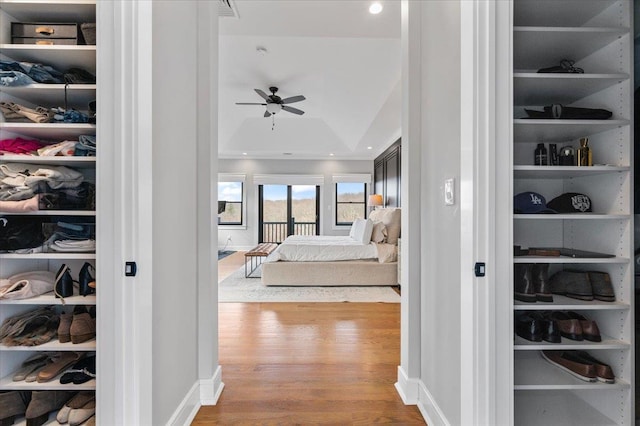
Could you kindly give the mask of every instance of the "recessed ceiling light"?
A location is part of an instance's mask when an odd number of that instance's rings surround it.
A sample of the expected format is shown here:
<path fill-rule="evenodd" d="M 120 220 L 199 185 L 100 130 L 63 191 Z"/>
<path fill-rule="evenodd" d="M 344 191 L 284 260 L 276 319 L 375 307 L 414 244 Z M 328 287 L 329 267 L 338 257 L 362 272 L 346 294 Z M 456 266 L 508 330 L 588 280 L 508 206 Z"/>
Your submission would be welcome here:
<path fill-rule="evenodd" d="M 261 46 L 257 46 L 256 49 L 256 50 L 259 54 L 264 55 L 268 53 L 268 51 L 265 47 Z"/>
<path fill-rule="evenodd" d="M 334 153 L 329 153 L 329 156 L 334 156 Z"/>
<path fill-rule="evenodd" d="M 290 156 L 294 154 L 290 152 L 289 152 L 284 152 L 283 155 L 288 156 Z"/>
<path fill-rule="evenodd" d="M 367 148 L 368 150 L 372 150 L 374 148 L 372 146 L 368 146 Z"/>
<path fill-rule="evenodd" d="M 369 12 L 372 14 L 379 14 L 383 9 L 383 7 L 381 3 L 379 2 L 375 2 L 370 5 Z"/>
<path fill-rule="evenodd" d="M 247 152 L 243 152 L 242 155 L 246 156 L 247 154 L 248 156 Z"/>

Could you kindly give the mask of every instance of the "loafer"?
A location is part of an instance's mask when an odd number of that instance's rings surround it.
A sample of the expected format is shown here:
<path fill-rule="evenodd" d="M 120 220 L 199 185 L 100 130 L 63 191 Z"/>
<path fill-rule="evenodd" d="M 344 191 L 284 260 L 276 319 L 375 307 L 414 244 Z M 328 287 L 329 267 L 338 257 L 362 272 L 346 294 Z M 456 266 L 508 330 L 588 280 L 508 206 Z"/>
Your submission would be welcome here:
<path fill-rule="evenodd" d="M 601 382 L 610 384 L 615 382 L 615 376 L 610 366 L 600 361 L 593 357 L 588 353 L 584 351 L 575 351 L 576 356 L 577 356 L 585 361 L 594 365 L 596 372 L 596 379 Z"/>
<path fill-rule="evenodd" d="M 586 361 L 570 351 L 542 351 L 541 353 L 543 358 L 550 363 L 581 380 L 589 382 L 595 382 L 597 378 L 596 368 L 593 364 Z"/>
<path fill-rule="evenodd" d="M 582 334 L 584 339 L 588 341 L 597 342 L 601 342 L 601 335 L 597 324 L 595 321 L 587 319 L 586 317 L 576 312 L 572 311 L 565 312 L 569 318 L 573 319 L 577 319 L 580 323 L 582 330 Z"/>
<path fill-rule="evenodd" d="M 594 297 L 598 300 L 602 301 L 611 302 L 615 302 L 615 295 L 610 276 L 608 273 L 604 272 L 593 271 L 589 271 L 588 273 Z"/>
<path fill-rule="evenodd" d="M 90 401 L 94 400 L 95 396 L 93 391 L 82 391 L 77 394 L 66 403 L 58 412 L 56 419 L 60 424 L 65 424 L 69 422 L 69 417 L 70 413 L 73 409 L 77 409 L 81 408 Z"/>
<path fill-rule="evenodd" d="M 583 271 L 574 271 L 564 270 L 558 272 L 552 276 L 549 280 L 552 293 L 557 294 L 565 295 L 568 297 L 580 300 L 590 301 L 594 299 L 593 291 L 592 288 L 588 273 Z"/>
<path fill-rule="evenodd" d="M 565 337 L 572 340 L 580 341 L 584 340 L 583 331 L 579 320 L 572 318 L 563 311 L 551 311 L 545 314 L 548 319 L 556 322 L 559 331 L 562 337 Z"/>
<path fill-rule="evenodd" d="M 532 264 L 516 263 L 514 266 L 514 298 L 519 301 L 531 303 L 536 302 L 536 296 L 532 273 Z"/>
<path fill-rule="evenodd" d="M 531 318 L 537 320 L 540 325 L 542 332 L 542 340 L 546 341 L 550 343 L 561 343 L 561 336 L 560 331 L 556 322 L 546 317 L 543 313 L 539 312 L 530 312 Z"/>
<path fill-rule="evenodd" d="M 86 421 L 90 418 L 94 416 L 95 412 L 96 402 L 94 397 L 80 408 L 70 410 L 68 421 L 71 426 L 76 426 L 80 425 Z"/>
<path fill-rule="evenodd" d="M 546 302 L 553 302 L 553 296 L 550 288 L 548 276 L 549 263 L 542 263 L 540 264 L 533 264 L 531 269 L 532 277 L 534 285 L 535 296 L 537 301 Z"/>
<path fill-rule="evenodd" d="M 515 317 L 515 330 L 517 335 L 527 340 L 535 342 L 541 342 L 544 334 L 543 329 L 543 324 L 528 313 L 522 313 Z"/>

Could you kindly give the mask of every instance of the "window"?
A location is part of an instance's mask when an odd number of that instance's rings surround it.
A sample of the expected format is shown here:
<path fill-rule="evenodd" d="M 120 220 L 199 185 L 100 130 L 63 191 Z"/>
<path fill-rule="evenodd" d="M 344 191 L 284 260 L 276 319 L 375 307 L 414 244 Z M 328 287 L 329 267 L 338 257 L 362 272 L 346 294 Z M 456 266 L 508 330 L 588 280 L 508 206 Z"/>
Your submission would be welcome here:
<path fill-rule="evenodd" d="M 218 211 L 223 210 L 222 212 L 218 214 L 218 225 L 243 225 L 243 188 L 243 181 L 228 181 L 226 182 L 218 182 L 218 198 L 219 202 Z"/>
<path fill-rule="evenodd" d="M 335 182 L 336 197 L 335 216 L 335 225 L 351 225 L 356 218 L 366 218 L 366 183 L 362 182 Z"/>

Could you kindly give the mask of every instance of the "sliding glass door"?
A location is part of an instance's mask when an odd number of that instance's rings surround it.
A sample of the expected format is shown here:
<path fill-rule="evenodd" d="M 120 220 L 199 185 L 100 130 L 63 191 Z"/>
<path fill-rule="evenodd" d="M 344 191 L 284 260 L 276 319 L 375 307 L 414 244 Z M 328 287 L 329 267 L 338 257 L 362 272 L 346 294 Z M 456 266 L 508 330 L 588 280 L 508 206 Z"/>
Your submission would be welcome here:
<path fill-rule="evenodd" d="M 270 185 L 259 185 L 259 242 L 268 242 L 281 243 L 288 235 L 319 235 L 319 209 L 320 187 L 313 185 Z"/>

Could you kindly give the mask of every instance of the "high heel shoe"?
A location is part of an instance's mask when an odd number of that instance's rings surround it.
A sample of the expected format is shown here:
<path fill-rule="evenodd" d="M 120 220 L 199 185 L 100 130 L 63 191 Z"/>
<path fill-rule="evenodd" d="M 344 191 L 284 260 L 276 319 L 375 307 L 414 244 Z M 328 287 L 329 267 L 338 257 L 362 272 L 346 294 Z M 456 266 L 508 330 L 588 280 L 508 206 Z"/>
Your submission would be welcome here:
<path fill-rule="evenodd" d="M 79 273 L 79 292 L 81 296 L 86 296 L 95 292 L 95 281 L 90 272 L 92 268 L 95 274 L 95 269 L 89 262 L 85 262 Z M 93 282 L 93 288 L 91 285 Z"/>
<path fill-rule="evenodd" d="M 66 297 L 71 297 L 73 294 L 73 280 L 71 276 L 70 271 L 67 265 L 63 264 L 57 272 L 56 277 L 54 289 L 55 297 L 63 299 Z"/>

